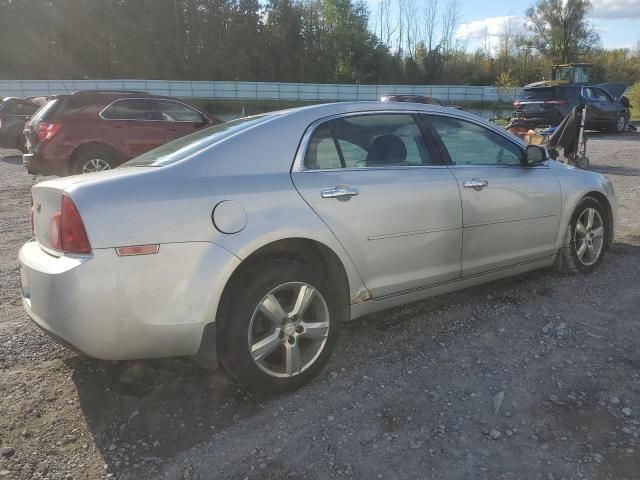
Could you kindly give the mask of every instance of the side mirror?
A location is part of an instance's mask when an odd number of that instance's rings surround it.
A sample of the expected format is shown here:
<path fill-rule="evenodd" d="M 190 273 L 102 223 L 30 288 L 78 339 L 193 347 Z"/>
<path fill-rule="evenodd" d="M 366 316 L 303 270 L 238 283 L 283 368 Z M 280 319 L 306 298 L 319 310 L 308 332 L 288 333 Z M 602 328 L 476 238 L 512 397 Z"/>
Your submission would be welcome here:
<path fill-rule="evenodd" d="M 547 159 L 546 151 L 543 147 L 536 145 L 528 145 L 526 149 L 525 156 L 525 165 L 532 165 L 543 162 Z"/>

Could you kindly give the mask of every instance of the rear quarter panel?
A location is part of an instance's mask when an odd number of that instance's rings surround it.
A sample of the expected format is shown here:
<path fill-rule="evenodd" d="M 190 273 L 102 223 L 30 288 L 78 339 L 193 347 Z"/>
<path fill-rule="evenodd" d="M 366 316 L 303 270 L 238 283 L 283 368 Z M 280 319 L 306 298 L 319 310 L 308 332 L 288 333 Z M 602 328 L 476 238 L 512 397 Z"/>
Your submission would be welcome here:
<path fill-rule="evenodd" d="M 275 241 L 290 238 L 306 238 L 322 243 L 336 253 L 344 265 L 349 280 L 352 299 L 357 299 L 365 286 L 339 242 L 322 221 L 309 207 L 293 186 L 289 170 L 300 138 L 286 131 L 260 130 L 253 133 L 250 143 L 241 137 L 228 139 L 186 160 L 162 167 L 122 167 L 106 174 L 96 174 L 86 181 L 79 177 L 78 183 L 70 183 L 66 190 L 74 201 L 83 219 L 92 248 L 113 248 L 117 246 L 187 242 L 209 242 L 217 244 L 242 260 L 261 247 Z M 217 230 L 212 219 L 212 213 L 217 204 L 225 200 L 238 202 L 247 214 L 247 226 L 236 234 L 224 234 Z"/>

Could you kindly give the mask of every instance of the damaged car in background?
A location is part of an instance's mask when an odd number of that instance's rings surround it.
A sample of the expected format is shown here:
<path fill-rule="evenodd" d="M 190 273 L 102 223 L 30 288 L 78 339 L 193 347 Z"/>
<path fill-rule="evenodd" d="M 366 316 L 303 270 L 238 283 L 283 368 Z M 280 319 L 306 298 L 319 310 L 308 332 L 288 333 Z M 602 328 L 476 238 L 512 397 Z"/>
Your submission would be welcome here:
<path fill-rule="evenodd" d="M 6 97 L 0 101 L 0 148 L 17 149 L 26 154 L 26 141 L 23 132 L 24 127 L 29 119 L 46 101 L 44 97 L 36 98 L 26 98 Z"/>
<path fill-rule="evenodd" d="M 605 83 L 597 85 L 565 84 L 540 85 L 534 84 L 526 87 L 514 102 L 515 109 L 512 120 L 512 124 L 523 128 L 532 129 L 547 126 L 558 126 L 573 108 L 581 104 L 587 104 L 586 129 L 608 131 L 621 133 L 627 129 L 630 117 L 630 104 L 628 98 L 623 95 L 628 85 L 622 83 Z"/>

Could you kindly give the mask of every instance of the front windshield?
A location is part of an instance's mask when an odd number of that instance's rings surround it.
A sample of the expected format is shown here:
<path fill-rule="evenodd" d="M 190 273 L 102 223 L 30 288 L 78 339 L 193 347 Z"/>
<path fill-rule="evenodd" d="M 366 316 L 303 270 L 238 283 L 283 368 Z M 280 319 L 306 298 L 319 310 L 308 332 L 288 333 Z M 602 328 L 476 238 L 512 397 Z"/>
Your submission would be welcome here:
<path fill-rule="evenodd" d="M 263 122 L 274 115 L 265 114 L 250 117 L 246 117 L 234 120 L 201 130 L 168 143 L 143 154 L 123 164 L 122 166 L 161 166 L 170 164 L 179 161 L 196 152 L 241 131 Z"/>
<path fill-rule="evenodd" d="M 563 80 L 570 81 L 571 79 L 571 67 L 559 67 L 557 71 L 556 78 L 556 80 Z"/>

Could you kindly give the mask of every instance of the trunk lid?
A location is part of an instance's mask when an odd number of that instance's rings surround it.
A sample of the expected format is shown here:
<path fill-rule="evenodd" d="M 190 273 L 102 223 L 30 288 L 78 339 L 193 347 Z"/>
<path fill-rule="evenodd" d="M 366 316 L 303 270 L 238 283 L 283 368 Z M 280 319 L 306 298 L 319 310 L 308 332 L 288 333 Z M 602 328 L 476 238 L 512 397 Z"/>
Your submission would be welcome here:
<path fill-rule="evenodd" d="M 53 180 L 40 183 L 32 187 L 32 197 L 33 201 L 32 214 L 35 237 L 41 246 L 48 250 L 53 248 L 50 235 L 50 224 L 52 216 L 61 208 L 62 198 L 62 194 L 66 185 L 64 181 Z"/>
<path fill-rule="evenodd" d="M 35 238 L 43 249 L 55 255 L 59 255 L 63 253 L 53 249 L 50 233 L 50 224 L 52 216 L 61 209 L 63 193 L 67 193 L 74 200 L 71 190 L 75 185 L 108 180 L 113 178 L 125 176 L 155 169 L 155 167 L 126 167 L 105 171 L 54 179 L 41 182 L 32 187 L 33 211 L 33 221 Z M 82 205 L 76 205 L 82 215 Z M 91 233 L 87 232 L 91 242 Z"/>

